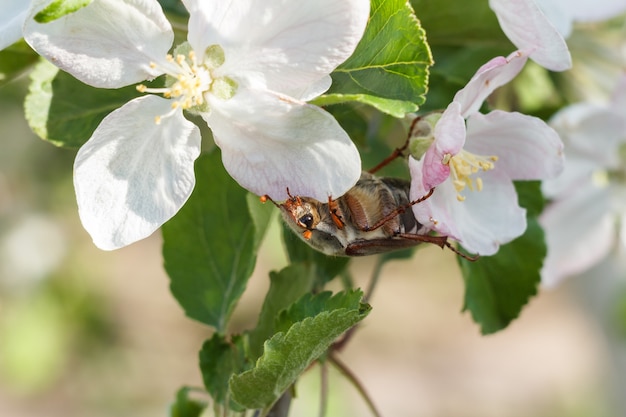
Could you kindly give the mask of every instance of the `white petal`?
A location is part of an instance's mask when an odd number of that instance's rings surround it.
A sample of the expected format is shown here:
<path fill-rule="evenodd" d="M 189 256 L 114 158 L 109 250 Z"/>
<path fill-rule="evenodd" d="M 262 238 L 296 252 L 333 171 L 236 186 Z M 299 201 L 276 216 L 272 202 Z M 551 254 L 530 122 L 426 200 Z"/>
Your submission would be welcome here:
<path fill-rule="evenodd" d="M 464 248 L 471 252 L 487 256 L 495 254 L 501 245 L 509 242 L 522 235 L 526 229 L 526 210 L 520 207 L 517 200 L 517 194 L 513 183 L 503 171 L 496 169 L 479 175 L 483 182 L 483 190 L 479 192 L 471 191 L 465 191 L 461 193 L 466 198 L 463 202 L 455 201 L 451 205 L 453 209 L 453 217 L 457 220 L 460 231 L 460 241 Z"/>
<path fill-rule="evenodd" d="M 511 41 L 518 49 L 531 51 L 529 57 L 542 66 L 553 71 L 563 71 L 571 68 L 572 64 L 570 53 L 563 37 L 544 13 L 533 0 L 489 0 L 490 8 L 495 12 L 503 31 Z"/>
<path fill-rule="evenodd" d="M 540 218 L 540 222 L 546 234 L 546 241 L 548 248 L 548 253 L 541 272 L 543 285 L 547 287 L 554 287 L 568 276 L 583 272 L 604 258 L 614 245 L 616 240 L 615 221 L 609 210 L 609 196 L 607 190 L 589 186 L 580 188 L 568 198 L 556 202 L 547 207 Z"/>
<path fill-rule="evenodd" d="M 562 37 L 566 39 L 570 36 L 573 29 L 573 18 L 571 6 L 572 0 L 534 0 L 537 5 L 543 13 L 545 17 L 555 28 Z"/>
<path fill-rule="evenodd" d="M 2 6 L 2 12 L 0 16 L 0 50 L 1 50 L 11 45 L 19 40 L 22 36 L 22 27 L 26 18 L 28 9 L 30 6 L 30 2 L 26 0 L 4 0 Z"/>
<path fill-rule="evenodd" d="M 512 80 L 521 70 L 525 64 L 527 59 L 527 55 L 519 50 L 506 57 L 498 57 L 494 58 L 482 66 L 463 89 L 459 90 L 453 100 L 461 105 L 461 113 L 465 119 L 470 115 L 478 111 L 486 98 L 496 89 Z"/>
<path fill-rule="evenodd" d="M 560 174 L 564 166 L 563 144 L 556 131 L 538 118 L 514 112 L 506 112 L 497 110 L 485 115 L 476 113 L 467 120 L 467 137 L 465 149 L 479 155 L 494 155 L 498 157 L 496 165 L 499 169 L 503 169 L 512 180 L 532 180 L 553 178 Z"/>
<path fill-rule="evenodd" d="M 202 50 L 212 44 L 222 45 L 227 59 L 216 75 L 227 75 L 241 83 L 247 82 L 259 86 L 264 85 L 267 89 L 296 97 L 301 90 L 331 72 L 352 54 L 363 34 L 369 14 L 369 0 L 305 0 L 301 1 L 281 0 L 254 1 L 250 0 L 224 1 L 186 0 L 185 4 L 190 13 L 189 32 L 188 39 L 194 50 Z"/>
<path fill-rule="evenodd" d="M 105 118 L 88 141 L 78 152 L 74 167 L 74 182 L 81 221 L 99 248 L 107 250 L 117 249 L 148 236 L 178 211 L 188 198 L 195 184 L 193 164 L 200 151 L 200 135 L 198 127 L 185 119 L 180 112 L 164 118 L 158 126 L 153 119 L 171 110 L 168 100 L 153 96 L 143 96 L 128 103 Z"/>
<path fill-rule="evenodd" d="M 43 25 L 31 19 L 47 0 L 39 2 L 32 12 L 24 27 L 24 36 L 27 41 L 36 51 L 59 67 L 85 83 L 100 88 L 116 88 L 157 77 L 161 73 L 150 67 L 150 62 L 162 62 L 172 44 L 174 35 L 170 25 L 156 0 L 95 0 L 87 6 L 75 12 Z"/>
<path fill-rule="evenodd" d="M 293 195 L 309 196 L 324 202 L 329 196 L 339 197 L 355 184 L 361 173 L 360 157 L 354 144 L 332 116 L 318 107 L 265 92 L 240 91 L 231 99 L 220 103 L 216 101 L 211 103 L 212 114 L 205 117 L 214 134 L 215 140 L 222 150 L 222 159 L 227 170 L 240 185 L 258 195 L 269 194 L 273 199 L 282 200 L 287 198 L 287 187 Z"/>

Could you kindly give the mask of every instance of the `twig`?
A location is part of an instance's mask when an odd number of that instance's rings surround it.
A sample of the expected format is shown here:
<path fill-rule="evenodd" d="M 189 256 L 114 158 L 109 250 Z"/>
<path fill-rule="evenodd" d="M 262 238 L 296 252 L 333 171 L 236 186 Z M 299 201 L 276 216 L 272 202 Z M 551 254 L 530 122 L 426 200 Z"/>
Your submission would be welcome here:
<path fill-rule="evenodd" d="M 345 364 L 339 360 L 333 352 L 328 355 L 328 359 L 348 380 L 357 390 L 366 403 L 371 412 L 374 417 L 383 417 L 377 409 L 371 398 L 361 383 L 353 372 L 349 370 Z"/>

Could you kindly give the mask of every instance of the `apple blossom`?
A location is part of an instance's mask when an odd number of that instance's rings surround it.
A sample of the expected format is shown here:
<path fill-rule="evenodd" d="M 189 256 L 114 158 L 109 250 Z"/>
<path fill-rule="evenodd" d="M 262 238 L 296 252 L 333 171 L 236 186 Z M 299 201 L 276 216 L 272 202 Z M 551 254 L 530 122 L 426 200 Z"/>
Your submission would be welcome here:
<path fill-rule="evenodd" d="M 619 237 L 626 245 L 626 122 L 623 116 L 626 109 L 626 78 L 622 78 L 611 103 L 600 104 L 583 102 L 566 107 L 553 116 L 550 123 L 564 139 L 567 162 L 563 173 L 560 177 L 543 183 L 543 191 L 552 201 L 539 219 L 545 230 L 548 252 L 542 271 L 542 284 L 547 287 L 555 286 L 568 276 L 583 272 L 606 257 L 615 246 Z"/>
<path fill-rule="evenodd" d="M 138 86 L 139 91 L 161 94 L 166 98 L 150 95 L 135 99 L 108 115 L 79 151 L 75 163 L 74 179 L 81 220 L 97 246 L 104 249 L 119 248 L 149 235 L 177 212 L 189 196 L 195 184 L 193 162 L 200 153 L 200 136 L 198 128 L 183 117 L 183 109 L 200 115 L 211 128 L 216 144 L 221 148 L 223 163 L 233 178 L 250 191 L 280 200 L 286 197 L 287 186 L 295 193 L 321 199 L 341 195 L 356 183 L 360 175 L 360 158 L 354 144 L 332 116 L 320 108 L 304 102 L 325 91 L 330 85 L 330 72 L 351 55 L 362 35 L 369 15 L 369 2 L 365 0 L 309 0 L 303 1 L 267 0 L 219 1 L 183 0 L 190 15 L 187 42 L 174 49 L 174 56 L 168 55 L 175 35 L 157 0 L 95 0 L 86 7 L 46 24 L 38 24 L 32 18 L 44 1 L 33 7 L 24 27 L 24 37 L 36 51 L 83 82 L 99 88 L 117 88 L 167 74 L 166 87 L 161 89 Z"/>
<path fill-rule="evenodd" d="M 435 123 L 431 133 L 427 133 L 419 142 L 431 142 L 423 155 L 412 154 L 409 158 L 411 177 L 411 199 L 417 199 L 437 187 L 430 198 L 412 207 L 417 220 L 429 229 L 457 240 L 469 251 L 483 255 L 491 255 L 497 252 L 500 245 L 508 242 L 523 234 L 526 228 L 525 210 L 519 206 L 513 180 L 527 180 L 552 178 L 562 170 L 563 161 L 562 144 L 556 132 L 540 119 L 518 113 L 495 110 L 483 115 L 478 111 L 482 103 L 491 92 L 515 77 L 526 63 L 527 56 L 518 51 L 506 58 L 498 56 L 482 66 L 464 88 L 457 92 L 452 102 Z"/>

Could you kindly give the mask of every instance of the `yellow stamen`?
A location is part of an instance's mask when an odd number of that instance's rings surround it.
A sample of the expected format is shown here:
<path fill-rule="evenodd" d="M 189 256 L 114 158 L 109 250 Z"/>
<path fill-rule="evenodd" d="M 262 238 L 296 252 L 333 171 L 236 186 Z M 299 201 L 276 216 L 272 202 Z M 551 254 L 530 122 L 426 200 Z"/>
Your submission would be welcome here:
<path fill-rule="evenodd" d="M 457 155 L 448 157 L 447 153 L 441 161 L 450 165 L 452 180 L 457 193 L 457 201 L 463 201 L 467 198 L 459 193 L 467 188 L 471 191 L 482 191 L 483 187 L 483 179 L 475 175 L 481 171 L 485 172 L 495 168 L 495 163 L 498 159 L 496 155 L 487 156 L 477 155 L 464 150 L 461 150 Z"/>
<path fill-rule="evenodd" d="M 142 83 L 136 87 L 139 92 L 144 93 L 161 94 L 165 98 L 172 100 L 171 106 L 172 110 L 155 118 L 155 124 L 181 110 L 190 110 L 198 112 L 206 112 L 210 111 L 205 95 L 209 94 L 223 100 L 229 99 L 236 93 L 237 83 L 227 77 L 217 77 L 212 73 L 225 62 L 224 50 L 218 45 L 213 45 L 206 50 L 199 61 L 196 54 L 187 43 L 177 47 L 175 55 L 167 54 L 164 62 L 156 63 L 150 63 L 150 67 L 166 74 L 166 87 L 160 88 L 150 88 Z"/>

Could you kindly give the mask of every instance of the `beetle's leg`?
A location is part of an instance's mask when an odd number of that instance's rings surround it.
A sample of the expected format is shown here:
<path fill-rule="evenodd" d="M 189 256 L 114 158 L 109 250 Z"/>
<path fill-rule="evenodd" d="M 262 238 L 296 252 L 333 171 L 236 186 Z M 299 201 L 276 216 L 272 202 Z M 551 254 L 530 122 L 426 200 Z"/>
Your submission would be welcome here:
<path fill-rule="evenodd" d="M 430 197 L 436 188 L 432 188 L 427 194 L 423 196 L 416 200 L 410 202 L 404 205 L 398 207 L 383 217 L 377 222 L 373 225 L 362 229 L 364 231 L 370 231 L 375 230 L 379 228 L 396 217 L 398 215 L 403 213 L 412 206 L 419 203 L 424 201 Z"/>
<path fill-rule="evenodd" d="M 270 201 L 275 206 L 280 208 L 280 205 L 277 203 L 266 194 L 267 195 L 260 196 L 260 201 L 263 203 L 267 203 L 265 202 Z"/>
<path fill-rule="evenodd" d="M 328 205 L 331 217 L 336 226 L 340 229 L 344 229 L 343 228 L 345 224 L 342 219 L 341 215 L 338 214 L 339 209 L 336 201 L 332 199 L 331 195 L 330 197 L 329 195 L 328 201 Z"/>
<path fill-rule="evenodd" d="M 403 233 L 395 236 L 405 239 L 413 240 L 423 242 L 433 243 L 442 248 L 446 247 L 459 256 L 469 261 L 473 262 L 479 259 L 480 255 L 470 256 L 461 252 L 456 248 L 447 240 L 447 236 L 442 236 L 420 235 L 409 233 Z"/>

